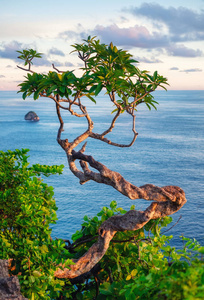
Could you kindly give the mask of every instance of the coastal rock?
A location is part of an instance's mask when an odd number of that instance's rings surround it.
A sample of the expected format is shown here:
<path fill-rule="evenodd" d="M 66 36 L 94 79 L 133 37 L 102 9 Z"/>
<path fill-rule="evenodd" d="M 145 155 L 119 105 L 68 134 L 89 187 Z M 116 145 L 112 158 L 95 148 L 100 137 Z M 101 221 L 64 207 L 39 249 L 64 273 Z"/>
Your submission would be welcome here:
<path fill-rule="evenodd" d="M 20 290 L 20 286 L 19 281 L 17 276 L 9 276 L 8 269 L 8 261 L 6 260 L 0 260 L 0 299 L 3 300 L 29 300 L 25 298 L 24 298 L 21 293 Z"/>
<path fill-rule="evenodd" d="M 25 120 L 31 121 L 35 121 L 35 122 L 40 120 L 36 113 L 32 111 L 31 111 L 27 113 L 24 118 L 25 118 Z"/>

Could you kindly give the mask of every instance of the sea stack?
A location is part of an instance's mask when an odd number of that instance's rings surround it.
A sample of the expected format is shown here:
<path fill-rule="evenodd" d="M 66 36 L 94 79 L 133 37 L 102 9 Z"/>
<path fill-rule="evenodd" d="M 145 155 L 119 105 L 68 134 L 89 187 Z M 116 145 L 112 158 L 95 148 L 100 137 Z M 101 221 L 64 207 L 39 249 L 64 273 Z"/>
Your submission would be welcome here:
<path fill-rule="evenodd" d="M 32 111 L 31 111 L 27 113 L 24 118 L 25 118 L 25 120 L 31 121 L 35 121 L 35 122 L 40 120 L 36 113 Z"/>

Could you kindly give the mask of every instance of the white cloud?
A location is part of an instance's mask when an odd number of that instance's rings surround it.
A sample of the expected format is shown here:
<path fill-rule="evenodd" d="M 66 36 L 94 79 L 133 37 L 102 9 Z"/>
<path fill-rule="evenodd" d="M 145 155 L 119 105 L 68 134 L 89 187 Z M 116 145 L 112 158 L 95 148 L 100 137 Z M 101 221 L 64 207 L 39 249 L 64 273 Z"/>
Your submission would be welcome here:
<path fill-rule="evenodd" d="M 184 72 L 188 73 L 191 72 L 189 73 L 196 72 L 202 72 L 202 69 L 198 68 L 191 68 L 193 69 L 188 69 L 182 70 L 179 72 Z"/>
<path fill-rule="evenodd" d="M 125 10 L 131 13 L 136 17 L 141 16 L 149 19 L 159 23 L 159 22 L 165 24 L 168 28 L 173 40 L 188 40 L 186 41 L 193 40 L 204 40 L 204 11 L 202 10 L 199 12 L 193 10 L 186 7 L 181 6 L 177 8 L 173 7 L 166 8 L 156 3 L 144 3 L 139 7 L 134 7 Z"/>
<path fill-rule="evenodd" d="M 0 56 L 1 58 L 5 58 L 15 60 L 17 60 L 18 53 L 15 51 L 20 50 L 22 50 L 24 48 L 23 44 L 17 41 L 11 41 L 10 43 L 4 44 L 6 43 L 1 43 Z"/>
<path fill-rule="evenodd" d="M 135 57 L 136 60 L 140 63 L 146 63 L 150 64 L 155 63 L 163 63 L 161 60 L 154 57 L 149 58 L 145 57 Z"/>
<path fill-rule="evenodd" d="M 168 70 L 179 70 L 179 68 L 177 67 L 173 67 Z"/>
<path fill-rule="evenodd" d="M 63 57 L 65 56 L 64 52 L 54 47 L 53 46 L 50 50 L 49 48 L 48 55 L 64 56 Z"/>
<path fill-rule="evenodd" d="M 169 55 L 181 57 L 191 57 L 191 58 L 195 57 L 199 57 L 203 55 L 203 53 L 202 51 L 198 49 L 196 50 L 189 48 L 184 45 L 178 45 L 174 44 L 169 47 L 167 47 L 167 51 L 169 54 Z"/>
<path fill-rule="evenodd" d="M 111 41 L 116 44 L 119 45 L 144 48 L 153 48 L 162 47 L 166 45 L 168 45 L 168 37 L 166 36 L 161 35 L 159 32 L 155 32 L 151 33 L 145 26 L 140 26 L 136 25 L 133 27 L 125 28 L 127 27 L 120 28 L 117 24 L 113 24 L 108 26 L 97 25 L 93 31 L 93 35 L 96 34 L 101 37 L 102 41 L 107 42 L 107 41 Z"/>

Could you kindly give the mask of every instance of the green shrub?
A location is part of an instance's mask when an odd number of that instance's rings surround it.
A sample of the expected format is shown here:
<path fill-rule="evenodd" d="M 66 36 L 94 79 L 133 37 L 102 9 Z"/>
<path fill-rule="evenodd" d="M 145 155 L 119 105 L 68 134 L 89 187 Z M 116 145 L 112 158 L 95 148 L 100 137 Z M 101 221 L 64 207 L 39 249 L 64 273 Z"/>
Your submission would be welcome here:
<path fill-rule="evenodd" d="M 77 299 L 93 299 L 98 292 L 97 300 L 104 299 L 110 300 L 115 299 L 127 300 L 146 299 L 192 300 L 199 299 L 203 299 L 204 291 L 204 263 L 203 261 L 204 247 L 201 247 L 197 241 L 182 237 L 183 243 L 183 249 L 177 250 L 169 245 L 169 241 L 174 237 L 161 234 L 161 229 L 168 225 L 172 221 L 172 217 L 167 217 L 157 220 L 152 220 L 141 229 L 134 232 L 118 232 L 111 242 L 108 250 L 100 263 L 101 268 L 96 277 L 89 280 L 89 284 L 85 283 L 80 285 L 80 291 L 77 295 Z M 76 255 L 81 255 L 90 247 L 93 242 L 92 237 L 97 236 L 97 232 L 102 222 L 115 214 L 124 213 L 127 211 L 117 207 L 117 201 L 112 201 L 109 208 L 105 206 L 95 217 L 91 218 L 85 216 L 82 225 L 82 229 L 76 232 L 72 237 L 74 241 L 73 245 L 76 251 Z M 96 283 L 98 284 L 98 290 L 97 292 Z M 82 243 L 83 240 L 88 242 Z M 133 205 L 130 209 L 134 209 Z"/>
<path fill-rule="evenodd" d="M 27 149 L 4 152 L 0 151 L 0 212 L 1 216 L 0 221 L 0 259 L 10 259 L 10 270 L 13 275 L 18 275 L 20 282 L 22 293 L 30 299 L 57 299 L 62 289 L 66 295 L 64 288 L 65 281 L 54 278 L 54 271 L 56 268 L 56 264 L 63 262 L 62 255 L 65 261 L 69 256 L 69 252 L 64 249 L 64 243 L 60 240 L 52 240 L 49 225 L 56 222 L 57 218 L 56 213 L 57 208 L 53 196 L 54 195 L 53 188 L 44 183 L 40 175 L 48 176 L 52 174 L 61 174 L 63 166 L 42 166 L 38 164 L 30 167 L 27 161 Z M 69 298 L 69 294 L 67 294 L 67 299 Z"/>

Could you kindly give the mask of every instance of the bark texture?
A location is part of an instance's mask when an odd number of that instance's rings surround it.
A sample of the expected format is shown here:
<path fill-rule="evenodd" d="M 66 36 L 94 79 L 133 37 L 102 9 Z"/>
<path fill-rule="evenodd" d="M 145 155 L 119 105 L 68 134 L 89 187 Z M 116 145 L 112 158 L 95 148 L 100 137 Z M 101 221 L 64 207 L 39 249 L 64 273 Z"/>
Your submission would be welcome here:
<path fill-rule="evenodd" d="M 145 211 L 140 211 L 132 210 L 123 215 L 116 215 L 111 217 L 103 223 L 99 229 L 99 235 L 98 240 L 82 257 L 75 261 L 74 265 L 70 266 L 70 269 L 61 267 L 55 272 L 55 276 L 59 278 L 75 278 L 89 271 L 99 262 L 106 252 L 112 239 L 117 232 L 127 230 L 134 231 L 141 228 L 152 219 L 156 219 L 170 215 L 178 211 L 186 202 L 185 192 L 180 187 L 174 186 L 168 186 L 160 187 L 150 184 L 138 187 L 127 181 L 122 177 L 120 173 L 112 171 L 92 157 L 84 154 L 85 146 L 78 152 L 73 150 L 69 151 L 70 145 L 66 139 L 65 141 L 58 141 L 65 150 L 67 154 L 69 166 L 74 175 L 78 177 L 82 185 L 89 180 L 93 180 L 99 183 L 110 185 L 124 195 L 132 199 L 141 199 L 153 201 Z M 76 160 L 80 160 L 82 171 L 77 169 L 75 162 Z M 96 170 L 98 172 L 94 172 L 89 169 L 89 166 Z"/>

